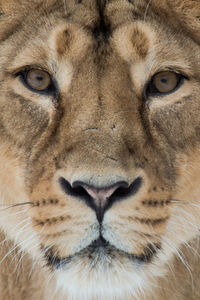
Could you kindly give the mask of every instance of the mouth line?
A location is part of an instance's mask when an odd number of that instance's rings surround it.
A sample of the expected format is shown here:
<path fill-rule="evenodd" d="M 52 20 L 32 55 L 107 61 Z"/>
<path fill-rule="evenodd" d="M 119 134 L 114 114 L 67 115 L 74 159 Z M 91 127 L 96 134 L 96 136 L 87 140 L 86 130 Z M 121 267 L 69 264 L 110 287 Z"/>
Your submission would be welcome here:
<path fill-rule="evenodd" d="M 47 262 L 47 266 L 53 269 L 61 269 L 70 263 L 74 259 L 78 257 L 81 258 L 87 257 L 91 261 L 91 265 L 94 265 L 95 260 L 97 264 L 98 259 L 97 258 L 100 254 L 108 257 L 112 260 L 117 259 L 117 256 L 122 256 L 130 260 L 131 262 L 139 264 L 149 264 L 152 260 L 155 255 L 156 255 L 157 251 L 161 249 L 161 246 L 158 244 L 148 244 L 144 249 L 143 253 L 138 255 L 129 253 L 119 249 L 112 245 L 101 236 L 95 240 L 89 245 L 80 251 L 70 256 L 66 257 L 60 257 L 53 251 L 53 247 L 48 249 L 43 248 L 44 256 Z"/>

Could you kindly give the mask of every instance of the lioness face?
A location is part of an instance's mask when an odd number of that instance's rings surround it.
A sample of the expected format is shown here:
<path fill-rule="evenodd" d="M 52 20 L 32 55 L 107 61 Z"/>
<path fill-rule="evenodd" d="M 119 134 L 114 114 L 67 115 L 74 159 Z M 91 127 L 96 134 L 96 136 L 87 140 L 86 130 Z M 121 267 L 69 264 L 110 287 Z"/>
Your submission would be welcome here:
<path fill-rule="evenodd" d="M 157 11 L 157 1 L 153 0 L 147 11 L 147 1 L 109 1 L 104 7 L 92 1 L 74 1 L 50 1 L 48 5 L 43 2 L 32 8 L 35 12 L 29 16 L 29 4 L 13 15 L 5 9 L 0 21 L 4 25 L 0 31 L 0 114 L 1 156 L 0 163 L 1 201 L 3 205 L 18 205 L 10 209 L 13 213 L 0 219 L 1 228 L 24 249 L 34 257 L 40 257 L 59 278 L 59 282 L 69 295 L 89 299 L 89 291 L 95 299 L 110 299 L 115 296 L 134 295 L 148 283 L 148 276 L 160 275 L 163 266 L 177 250 L 180 245 L 196 235 L 199 223 L 199 175 L 200 107 L 199 103 L 200 85 L 200 52 L 197 40 L 175 25 L 175 17 L 164 16 L 164 5 Z"/>

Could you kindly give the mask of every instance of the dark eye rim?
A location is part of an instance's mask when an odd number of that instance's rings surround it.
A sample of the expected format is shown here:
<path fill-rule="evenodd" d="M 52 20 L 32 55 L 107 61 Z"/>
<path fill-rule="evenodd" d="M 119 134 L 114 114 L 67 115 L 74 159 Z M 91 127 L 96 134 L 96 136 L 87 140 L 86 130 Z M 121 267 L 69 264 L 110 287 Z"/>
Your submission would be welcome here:
<path fill-rule="evenodd" d="M 149 97 L 163 97 L 167 95 L 169 95 L 175 92 L 181 87 L 185 80 L 189 80 L 189 78 L 185 75 L 184 74 L 169 70 L 162 70 L 164 71 L 160 71 L 154 74 L 151 78 L 146 84 L 144 90 L 143 96 L 144 100 L 148 100 Z M 155 76 L 163 72 L 171 72 L 175 74 L 176 74 L 177 78 L 178 79 L 177 84 L 175 88 L 169 92 L 162 92 L 158 91 L 153 82 Z M 151 87 L 153 87 L 153 92 L 151 91 L 150 90 L 150 85 L 152 85 Z"/>
<path fill-rule="evenodd" d="M 46 95 L 52 95 L 56 97 L 58 96 L 58 86 L 56 82 L 52 77 L 47 71 L 42 69 L 38 67 L 26 67 L 26 68 L 18 72 L 17 72 L 16 76 L 20 76 L 19 77 L 21 81 L 24 85 L 27 88 L 31 91 L 32 91 L 39 94 Z M 32 70 L 40 70 L 48 74 L 49 75 L 51 80 L 50 83 L 46 89 L 42 90 L 38 90 L 31 87 L 27 82 L 27 76 L 29 71 L 31 71 Z"/>

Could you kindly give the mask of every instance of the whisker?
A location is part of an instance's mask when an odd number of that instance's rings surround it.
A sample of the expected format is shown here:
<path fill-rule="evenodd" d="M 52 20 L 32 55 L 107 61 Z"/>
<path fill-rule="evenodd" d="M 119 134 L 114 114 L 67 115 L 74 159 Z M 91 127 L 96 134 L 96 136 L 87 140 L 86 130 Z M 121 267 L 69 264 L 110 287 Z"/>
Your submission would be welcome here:
<path fill-rule="evenodd" d="M 193 230 L 194 228 L 197 233 L 199 229 L 199 226 L 198 228 L 197 224 L 191 222 L 187 219 L 181 216 L 181 217 L 176 216 L 176 219 L 175 220 L 173 219 L 170 220 L 170 226 L 171 224 L 176 226 L 178 225 L 179 227 L 181 222 L 182 226 L 182 230 L 183 228 L 186 233 L 188 230 L 187 226 L 185 226 L 186 224 L 190 225 L 189 230 L 192 226 Z M 178 220 L 179 222 L 179 223 L 177 222 Z"/>
<path fill-rule="evenodd" d="M 13 247 L 7 252 L 5 256 L 1 259 L 0 264 L 13 252 L 17 249 L 18 249 L 20 245 L 23 245 L 23 243 L 28 241 L 33 238 L 36 234 L 35 233 L 33 234 L 29 237 L 27 238 L 29 239 L 24 239 L 26 240 L 19 243 L 15 243 Z M 17 234 L 16 239 L 17 241 L 18 236 L 24 231 L 25 233 L 26 228 L 30 226 L 30 222 L 28 222 L 29 218 L 26 219 L 19 223 L 17 225 L 15 228 L 22 224 L 22 223 L 26 222 L 26 224 L 21 228 Z M 5 242 L 6 240 L 5 238 L 1 243 L 1 244 Z M 13 256 L 16 257 L 16 255 Z"/>
<path fill-rule="evenodd" d="M 8 206 L 5 207 L 6 206 L 4 205 L 0 205 L 1 206 L 3 206 L 5 208 L 1 208 L 0 210 L 6 210 L 12 208 L 21 206 L 26 205 L 33 205 L 33 202 L 22 202 L 24 203 L 19 203 Z"/>
<path fill-rule="evenodd" d="M 186 204 L 190 206 L 191 206 L 191 205 L 195 207 L 200 208 L 200 204 L 194 203 L 196 202 L 191 202 L 190 200 L 178 199 L 170 199 L 171 204 L 172 203 L 176 203 L 185 205 Z"/>
<path fill-rule="evenodd" d="M 187 201 L 184 200 L 174 199 L 170 199 L 170 202 L 173 203 L 183 203 Z"/>
<path fill-rule="evenodd" d="M 181 250 L 174 247 L 174 248 L 169 244 L 170 242 L 167 238 L 163 237 L 162 236 L 162 240 L 165 246 L 176 255 L 185 267 L 190 275 L 192 284 L 193 287 L 193 277 L 192 272 L 189 265 L 188 266 L 188 262 L 185 259 L 182 251 Z"/>
<path fill-rule="evenodd" d="M 22 214 L 23 214 L 28 211 L 27 207 L 26 209 L 24 209 L 20 211 L 18 211 L 14 213 L 10 213 L 6 215 L 0 215 L 0 217 L 1 219 L 6 218 L 12 217 L 15 216 Z"/>
<path fill-rule="evenodd" d="M 21 225 L 29 220 L 29 218 L 27 218 L 18 223 L 17 224 L 13 229 L 12 227 L 12 231 L 15 232 L 16 229 Z M 0 242 L 0 246 L 7 241 L 9 241 L 8 237 L 5 238 L 5 239 Z M 29 224 L 30 223 L 26 223 L 25 226 L 28 226 Z"/>
<path fill-rule="evenodd" d="M 66 0 L 63 0 L 64 7 L 64 11 L 67 16 L 67 9 L 66 4 Z"/>
<path fill-rule="evenodd" d="M 15 271 L 16 269 L 16 272 L 19 266 L 20 268 L 20 263 L 21 265 L 23 259 L 27 254 L 27 252 L 21 249 L 20 248 L 19 255 L 21 252 L 21 256 L 20 259 L 19 259 L 17 264 L 16 265 Z M 34 249 L 38 249 L 39 245 L 40 244 L 35 244 L 31 247 L 29 247 L 29 251 L 33 250 Z M 29 241 L 24 244 L 25 248 L 27 248 L 27 246 L 32 244 L 33 240 L 31 239 L 32 240 L 27 240 Z"/>
<path fill-rule="evenodd" d="M 28 219 L 27 222 L 24 226 L 23 225 L 17 233 L 15 237 L 16 242 L 17 241 L 19 237 L 24 230 L 25 229 L 28 227 L 31 228 L 29 227 L 31 223 L 29 221 L 28 223 Z"/>
<path fill-rule="evenodd" d="M 146 7 L 144 15 L 144 21 L 146 21 L 146 19 L 148 11 L 150 5 L 152 0 L 149 0 L 149 1 Z"/>
<path fill-rule="evenodd" d="M 4 257 L 0 260 L 0 264 L 14 251 L 18 248 L 18 245 L 16 245 L 10 249 Z"/>

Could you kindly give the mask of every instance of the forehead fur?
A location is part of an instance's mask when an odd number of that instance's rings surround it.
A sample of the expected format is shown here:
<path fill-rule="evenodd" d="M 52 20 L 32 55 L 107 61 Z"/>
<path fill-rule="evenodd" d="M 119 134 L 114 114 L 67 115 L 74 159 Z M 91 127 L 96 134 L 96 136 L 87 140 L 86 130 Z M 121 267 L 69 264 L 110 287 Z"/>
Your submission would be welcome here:
<path fill-rule="evenodd" d="M 76 62 L 82 58 L 87 50 L 91 42 L 91 39 L 89 35 L 79 27 L 77 25 L 67 24 L 60 24 L 62 25 L 58 25 L 50 38 L 53 49 L 52 50 L 57 54 L 57 58 L 59 61 L 63 59 L 69 59 Z"/>
<path fill-rule="evenodd" d="M 161 0 L 163 1 L 155 0 L 90 0 L 61 0 L 57 1 L 53 0 L 45 0 L 47 1 L 35 0 L 34 2 L 27 0 L 0 0 L 0 15 L 5 15 L 1 19 L 0 23 L 1 25 L 0 33 L 5 30 L 9 31 L 8 23 L 4 29 L 4 24 L 6 21 L 10 24 L 10 16 L 16 19 L 27 17 L 30 9 L 37 14 L 48 12 L 48 15 L 53 14 L 59 11 L 62 14 L 63 18 L 67 18 L 70 23 L 74 23 L 92 29 L 94 34 L 98 35 L 103 32 L 106 36 L 114 29 L 120 25 L 129 23 L 137 19 L 147 21 L 153 16 L 158 20 L 160 14 L 160 23 L 167 20 L 168 26 L 174 25 L 174 27 L 183 27 L 194 39 L 199 41 L 200 19 L 200 4 L 198 0 Z M 9 19 L 5 17 L 9 15 Z"/>

